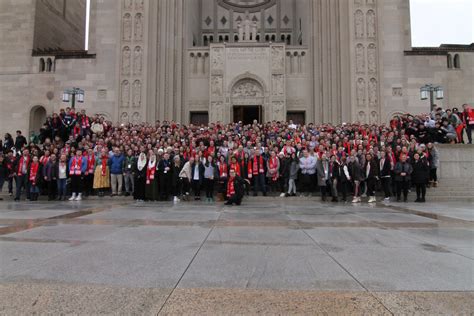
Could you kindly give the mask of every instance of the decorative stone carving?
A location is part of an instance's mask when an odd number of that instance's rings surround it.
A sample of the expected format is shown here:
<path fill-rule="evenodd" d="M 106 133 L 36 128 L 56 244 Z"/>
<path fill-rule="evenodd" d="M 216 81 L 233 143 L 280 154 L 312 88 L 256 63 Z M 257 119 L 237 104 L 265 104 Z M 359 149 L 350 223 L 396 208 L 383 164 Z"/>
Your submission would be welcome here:
<path fill-rule="evenodd" d="M 363 0 L 354 0 L 354 4 L 357 6 L 359 6 L 363 5 Z"/>
<path fill-rule="evenodd" d="M 272 94 L 276 96 L 283 96 L 284 94 L 284 80 L 283 75 L 273 75 L 272 78 Z"/>
<path fill-rule="evenodd" d="M 358 120 L 360 123 L 364 123 L 365 125 L 366 121 L 366 113 L 363 111 L 359 111 L 358 116 Z"/>
<path fill-rule="evenodd" d="M 140 107 L 141 105 L 141 83 L 139 80 L 135 80 L 133 84 L 133 95 L 132 93 L 133 101 L 133 107 Z"/>
<path fill-rule="evenodd" d="M 284 51 L 283 47 L 277 47 L 272 47 L 271 51 L 272 61 L 272 69 L 282 69 L 284 66 Z"/>
<path fill-rule="evenodd" d="M 271 119 L 279 121 L 285 120 L 284 102 L 280 101 L 276 102 L 273 102 L 272 111 L 273 114 Z"/>
<path fill-rule="evenodd" d="M 132 30 L 132 24 L 131 15 L 128 13 L 126 13 L 123 17 L 123 35 L 122 39 L 125 41 L 129 41 L 131 40 Z"/>
<path fill-rule="evenodd" d="M 357 80 L 356 87 L 357 105 L 360 106 L 365 106 L 365 98 L 366 84 L 364 79 L 362 78 L 360 78 Z"/>
<path fill-rule="evenodd" d="M 369 82 L 369 88 L 368 86 L 369 96 L 369 106 L 372 107 L 376 107 L 378 102 L 377 93 L 377 81 L 375 78 L 371 78 Z"/>
<path fill-rule="evenodd" d="M 354 21 L 355 31 L 355 37 L 358 38 L 363 38 L 364 36 L 364 14 L 361 10 L 357 10 L 355 13 Z"/>
<path fill-rule="evenodd" d="M 127 46 L 125 46 L 122 51 L 122 74 L 125 75 L 129 75 L 130 73 L 130 66 L 131 64 L 130 59 L 131 55 L 130 48 Z"/>
<path fill-rule="evenodd" d="M 238 37 L 240 42 L 256 42 L 257 29 L 257 25 L 256 21 L 252 21 L 249 16 L 248 11 L 245 20 L 237 24 L 238 33 Z"/>
<path fill-rule="evenodd" d="M 372 111 L 370 114 L 369 120 L 370 124 L 374 124 L 378 123 L 378 115 L 376 111 Z"/>
<path fill-rule="evenodd" d="M 219 102 L 212 102 L 211 105 L 211 118 L 213 122 L 222 121 L 224 120 L 224 106 L 223 102 Z"/>
<path fill-rule="evenodd" d="M 140 123 L 141 121 L 141 117 L 139 113 L 138 112 L 134 112 L 132 116 L 132 123 L 135 124 Z"/>
<path fill-rule="evenodd" d="M 403 96 L 403 92 L 402 87 L 393 87 L 392 90 L 392 96 L 397 97 L 401 97 Z"/>
<path fill-rule="evenodd" d="M 134 72 L 135 75 L 140 75 L 142 72 L 142 51 L 140 46 L 136 46 L 134 50 L 133 62 Z"/>
<path fill-rule="evenodd" d="M 121 85 L 121 106 L 124 108 L 128 108 L 130 104 L 130 85 L 128 80 L 124 80 Z"/>
<path fill-rule="evenodd" d="M 376 73 L 377 71 L 377 60 L 376 56 L 377 52 L 376 51 L 376 47 L 373 43 L 368 46 L 367 53 L 368 69 L 369 73 Z"/>
<path fill-rule="evenodd" d="M 142 14 L 138 13 L 135 15 L 134 30 L 134 38 L 139 41 L 142 40 L 143 34 L 143 21 Z"/>
<path fill-rule="evenodd" d="M 221 69 L 223 66 L 223 50 L 220 48 L 213 48 L 213 50 L 211 60 L 211 65 L 212 69 Z"/>
<path fill-rule="evenodd" d="M 368 38 L 375 38 L 376 36 L 375 14 L 376 13 L 372 10 L 369 10 L 367 13 L 367 18 L 366 16 L 367 22 L 367 34 Z"/>
<path fill-rule="evenodd" d="M 135 0 L 135 9 L 138 10 L 143 10 L 144 8 L 144 0 Z"/>
<path fill-rule="evenodd" d="M 120 117 L 121 124 L 122 123 L 127 123 L 129 122 L 129 118 L 128 113 L 124 112 L 123 112 Z"/>
<path fill-rule="evenodd" d="M 124 10 L 132 10 L 132 0 L 124 0 L 123 3 Z"/>
<path fill-rule="evenodd" d="M 243 80 L 239 82 L 233 87 L 232 91 L 231 96 L 235 98 L 244 97 L 242 98 L 249 97 L 254 98 L 259 97 L 263 97 L 263 92 L 261 86 L 254 80 L 249 79 L 251 80 Z"/>
<path fill-rule="evenodd" d="M 367 5 L 375 5 L 376 4 L 376 0 L 367 0 Z"/>
<path fill-rule="evenodd" d="M 365 70 L 365 63 L 364 48 L 363 44 L 361 44 L 359 43 L 356 47 L 356 51 L 355 49 L 356 55 L 356 72 L 359 73 L 363 73 Z"/>
<path fill-rule="evenodd" d="M 213 76 L 211 80 L 211 95 L 214 96 L 220 97 L 222 96 L 222 92 L 223 80 L 222 76 Z"/>

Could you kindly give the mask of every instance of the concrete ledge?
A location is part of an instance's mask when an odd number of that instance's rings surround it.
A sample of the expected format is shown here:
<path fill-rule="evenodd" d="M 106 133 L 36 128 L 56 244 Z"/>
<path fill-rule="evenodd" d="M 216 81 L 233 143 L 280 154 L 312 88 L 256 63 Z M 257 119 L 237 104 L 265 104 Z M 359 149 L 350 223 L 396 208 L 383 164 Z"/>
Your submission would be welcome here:
<path fill-rule="evenodd" d="M 461 144 L 457 145 L 445 145 L 437 144 L 436 147 L 439 151 L 440 159 L 440 166 L 438 170 L 438 175 L 440 179 L 452 178 L 455 179 L 468 179 L 472 182 L 474 178 L 474 146 Z"/>

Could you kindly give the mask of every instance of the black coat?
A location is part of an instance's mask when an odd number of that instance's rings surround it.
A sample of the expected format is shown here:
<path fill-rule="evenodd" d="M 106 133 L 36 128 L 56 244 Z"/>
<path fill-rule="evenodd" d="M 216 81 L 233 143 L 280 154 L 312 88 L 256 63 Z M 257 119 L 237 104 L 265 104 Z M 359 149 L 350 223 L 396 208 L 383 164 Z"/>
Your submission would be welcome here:
<path fill-rule="evenodd" d="M 391 176 L 391 163 L 390 159 L 386 158 L 385 159 L 383 166 L 380 169 L 380 177 L 384 177 Z M 380 160 L 378 164 L 380 167 Z"/>
<path fill-rule="evenodd" d="M 411 180 L 413 184 L 424 184 L 428 183 L 429 179 L 430 169 L 426 159 L 421 157 L 418 161 L 414 161 L 412 165 L 413 169 L 412 175 L 411 176 Z"/>
<path fill-rule="evenodd" d="M 363 172 L 365 174 L 363 174 L 367 179 L 371 179 L 375 178 L 379 176 L 379 166 L 375 159 L 373 159 L 369 161 L 366 161 Z M 369 163 L 370 163 L 370 168 L 368 176 L 367 174 L 367 168 Z"/>

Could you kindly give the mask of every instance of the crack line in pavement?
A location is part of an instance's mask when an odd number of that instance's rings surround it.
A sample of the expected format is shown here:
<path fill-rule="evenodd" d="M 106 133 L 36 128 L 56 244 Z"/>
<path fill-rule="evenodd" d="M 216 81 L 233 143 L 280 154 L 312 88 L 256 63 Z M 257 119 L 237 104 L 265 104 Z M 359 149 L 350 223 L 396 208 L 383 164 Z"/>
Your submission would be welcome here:
<path fill-rule="evenodd" d="M 352 278 L 368 293 L 391 314 L 394 315 L 394 313 L 389 310 L 382 302 L 378 297 L 377 297 L 366 287 L 351 273 L 340 263 L 327 251 L 313 238 L 307 233 L 305 229 L 301 229 L 304 234 L 318 247 L 327 255 L 342 269 Z"/>
<path fill-rule="evenodd" d="M 210 235 L 216 226 L 215 223 L 210 229 L 208 233 L 204 239 L 191 259 L 189 263 L 185 269 L 175 285 L 165 300 L 157 314 L 158 315 L 160 315 L 165 306 L 171 297 L 181 281 L 200 251 L 201 249 L 208 239 Z M 222 214 L 223 210 L 221 209 L 218 217 L 215 222 L 217 223 L 219 220 Z"/>

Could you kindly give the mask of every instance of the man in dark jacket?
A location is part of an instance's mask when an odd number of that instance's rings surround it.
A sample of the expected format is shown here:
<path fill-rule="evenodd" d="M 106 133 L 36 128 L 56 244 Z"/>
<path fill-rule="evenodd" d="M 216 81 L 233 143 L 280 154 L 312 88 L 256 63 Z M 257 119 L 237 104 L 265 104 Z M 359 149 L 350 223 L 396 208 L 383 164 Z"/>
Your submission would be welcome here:
<path fill-rule="evenodd" d="M 249 184 L 248 180 L 245 180 L 239 176 L 237 176 L 235 170 L 231 169 L 229 174 L 230 176 L 227 183 L 227 189 L 226 194 L 228 199 L 225 205 L 234 205 L 232 204 L 240 205 L 244 194 L 245 185 Z"/>
<path fill-rule="evenodd" d="M 283 154 L 283 152 L 280 152 L 278 156 L 280 160 L 279 173 L 280 176 L 278 180 L 279 180 L 279 184 L 280 190 L 281 192 L 280 197 L 284 197 L 285 195 L 286 190 L 286 186 L 288 183 L 289 177 L 289 173 L 290 161 L 288 157 Z"/>
<path fill-rule="evenodd" d="M 367 187 L 367 194 L 369 197 L 368 203 L 372 203 L 376 202 L 375 193 L 376 185 L 379 175 L 379 168 L 378 164 L 374 159 L 372 155 L 373 154 L 368 153 L 366 156 L 366 160 L 364 170 L 366 179 Z"/>
<path fill-rule="evenodd" d="M 417 198 L 414 202 L 425 202 L 426 189 L 426 185 L 429 180 L 430 168 L 428 164 L 427 160 L 425 156 L 415 152 L 414 156 L 413 167 L 413 171 L 411 177 L 411 182 L 415 185 L 416 189 Z"/>
<path fill-rule="evenodd" d="M 23 136 L 21 131 L 19 130 L 17 130 L 16 133 L 17 135 L 15 141 L 15 147 L 18 153 L 21 149 L 27 144 L 27 141 L 25 137 Z"/>
<path fill-rule="evenodd" d="M 413 169 L 411 164 L 407 162 L 407 158 L 406 154 L 401 154 L 400 159 L 395 166 L 394 170 L 397 192 L 397 202 L 400 202 L 402 190 L 404 197 L 404 202 L 407 202 L 408 191 L 410 186 L 411 176 Z"/>

